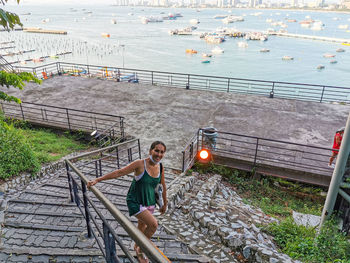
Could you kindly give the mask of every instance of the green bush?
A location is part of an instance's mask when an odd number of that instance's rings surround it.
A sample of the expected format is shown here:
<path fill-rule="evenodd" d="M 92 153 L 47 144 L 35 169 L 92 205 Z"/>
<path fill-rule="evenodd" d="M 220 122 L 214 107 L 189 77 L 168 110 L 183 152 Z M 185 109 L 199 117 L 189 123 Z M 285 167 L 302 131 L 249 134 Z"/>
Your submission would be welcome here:
<path fill-rule="evenodd" d="M 28 171 L 33 174 L 39 171 L 40 165 L 32 150 L 30 146 L 26 141 L 23 135 L 11 125 L 7 124 L 4 120 L 3 116 L 0 115 L 0 178 L 5 179 L 19 174 L 24 171 Z"/>
<path fill-rule="evenodd" d="M 315 228 L 296 225 L 291 217 L 288 217 L 279 224 L 275 223 L 270 224 L 266 229 L 266 231 L 274 236 L 274 239 L 283 252 L 295 259 L 301 260 L 305 262 L 319 263 L 338 262 L 346 263 L 350 262 L 350 246 L 346 236 L 338 230 L 336 222 L 332 220 L 327 221 L 318 236 Z"/>

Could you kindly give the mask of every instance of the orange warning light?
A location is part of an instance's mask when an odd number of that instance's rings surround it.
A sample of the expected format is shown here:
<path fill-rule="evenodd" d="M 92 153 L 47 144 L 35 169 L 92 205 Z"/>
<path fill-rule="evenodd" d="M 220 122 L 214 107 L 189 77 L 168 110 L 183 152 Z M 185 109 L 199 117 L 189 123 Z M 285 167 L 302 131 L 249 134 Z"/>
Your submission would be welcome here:
<path fill-rule="evenodd" d="M 199 153 L 199 157 L 203 160 L 207 160 L 209 156 L 209 154 L 208 150 L 204 149 L 202 149 Z"/>

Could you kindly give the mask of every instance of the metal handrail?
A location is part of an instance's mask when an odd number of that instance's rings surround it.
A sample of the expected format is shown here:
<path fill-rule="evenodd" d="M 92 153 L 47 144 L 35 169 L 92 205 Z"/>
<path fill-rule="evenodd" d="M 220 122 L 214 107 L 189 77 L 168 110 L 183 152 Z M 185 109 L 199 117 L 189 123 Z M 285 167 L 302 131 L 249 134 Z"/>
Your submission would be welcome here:
<path fill-rule="evenodd" d="M 107 199 L 105 195 L 96 187 L 93 186 L 89 189 L 111 214 L 114 218 L 122 227 L 149 258 L 151 262 L 164 263 L 168 263 L 170 262 L 162 252 L 151 243 L 137 227 L 122 214 L 120 210 L 115 207 L 111 201 Z M 78 185 L 71 185 L 74 180 L 69 171 L 71 168 L 80 179 L 82 184 L 81 190 L 83 191 L 83 196 L 92 206 L 95 210 L 97 214 L 103 215 L 96 210 L 90 199 L 84 191 L 86 189 L 86 185 L 89 180 L 72 162 L 91 157 L 95 155 L 102 156 L 104 152 L 110 152 L 115 149 L 121 148 L 137 142 L 139 144 L 138 138 L 118 144 L 110 146 L 100 149 L 72 157 L 65 160 L 67 168 L 68 177 L 71 196 L 71 200 L 75 201 L 77 194 L 74 192 Z M 112 243 L 116 240 L 125 254 L 131 262 L 135 262 L 135 260 L 123 245 L 114 231 L 103 216 L 101 218 L 104 224 L 104 239 L 106 233 L 112 235 L 114 239 Z M 110 258 L 115 257 L 115 247 L 114 250 L 114 254 L 109 251 L 114 245 L 110 243 L 105 246 L 106 252 L 103 253 L 107 260 L 107 262 L 116 262 Z M 91 228 L 89 221 L 89 209 L 85 208 L 85 218 L 87 221 L 88 233 L 92 233 L 96 237 Z M 102 175 L 101 164 L 101 158 L 92 160 L 100 163 L 100 176 Z M 77 204 L 84 216 L 83 210 L 79 206 L 79 200 Z M 102 250 L 102 244 L 98 243 L 98 244 Z M 112 155 L 108 155 L 109 158 Z"/>
<path fill-rule="evenodd" d="M 107 76 L 118 81 L 128 81 L 137 80 L 136 82 L 150 83 L 152 85 L 162 85 L 189 89 L 206 90 L 222 92 L 231 92 L 236 93 L 261 95 L 270 97 L 285 98 L 301 100 L 324 102 L 339 102 L 350 103 L 350 87 L 342 87 L 314 84 L 285 82 L 281 81 L 274 81 L 239 78 L 206 75 L 156 71 L 127 68 L 122 68 L 110 66 L 89 65 L 77 63 L 60 62 L 56 62 L 56 68 L 52 69 L 54 74 L 60 74 L 66 70 L 70 71 L 70 66 L 73 71 L 77 68 L 84 70 L 86 73 L 76 73 L 85 75 L 94 76 L 107 77 L 105 71 L 114 72 L 113 76 Z M 33 71 L 34 74 L 39 70 L 47 71 L 47 66 L 53 66 L 54 62 L 50 64 L 34 67 L 25 67 L 15 66 L 17 70 Z M 130 76 L 131 74 L 135 77 L 133 79 L 127 78 L 125 79 L 121 76 Z"/>
<path fill-rule="evenodd" d="M 185 147 L 183 151 L 183 172 L 190 169 L 196 157 L 198 151 L 203 148 L 207 148 L 211 149 L 213 155 L 222 156 L 226 158 L 232 158 L 236 160 L 250 163 L 253 167 L 265 165 L 289 169 L 299 172 L 308 172 L 318 174 L 324 176 L 331 176 L 331 170 L 327 167 L 323 168 L 323 164 L 327 164 L 330 154 L 334 149 L 291 142 L 233 133 L 221 131 L 217 131 L 217 136 L 213 144 L 208 143 L 207 139 L 203 133 L 205 129 L 200 128 L 197 133 Z M 194 144 L 198 147 L 193 147 Z"/>
<path fill-rule="evenodd" d="M 90 132 L 96 130 L 105 132 L 110 132 L 110 135 L 113 135 L 112 141 L 118 138 L 124 140 L 125 136 L 124 117 L 116 115 L 74 109 L 37 103 L 23 102 L 21 104 L 17 104 L 4 102 L 0 102 L 0 107 L 6 116 L 30 122 L 38 122 L 42 124 L 53 125 L 71 130 L 75 129 L 75 130 L 79 129 Z M 117 137 L 114 136 L 118 133 Z"/>

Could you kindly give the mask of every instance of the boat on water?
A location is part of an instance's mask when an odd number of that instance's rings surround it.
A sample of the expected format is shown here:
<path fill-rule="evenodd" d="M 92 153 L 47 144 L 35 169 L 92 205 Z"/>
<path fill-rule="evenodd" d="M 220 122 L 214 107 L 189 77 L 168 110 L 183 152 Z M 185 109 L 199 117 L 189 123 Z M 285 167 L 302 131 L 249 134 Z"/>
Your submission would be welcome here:
<path fill-rule="evenodd" d="M 264 48 L 260 50 L 260 52 L 265 53 L 270 52 L 270 50 L 266 48 Z"/>
<path fill-rule="evenodd" d="M 198 52 L 196 50 L 192 49 L 186 49 L 186 53 L 191 54 L 197 54 Z"/>
<path fill-rule="evenodd" d="M 330 64 L 336 64 L 338 62 L 336 60 L 332 60 L 331 59 Z"/>
<path fill-rule="evenodd" d="M 293 60 L 295 59 L 291 56 L 286 56 L 288 55 L 284 56 L 283 55 L 282 60 Z"/>
<path fill-rule="evenodd" d="M 203 57 L 212 57 L 212 54 L 207 53 L 203 53 L 202 56 Z"/>
<path fill-rule="evenodd" d="M 341 29 L 348 29 L 349 27 L 349 25 L 347 24 L 343 24 L 345 25 L 339 25 L 338 28 Z"/>
<path fill-rule="evenodd" d="M 248 43 L 244 41 L 241 41 L 237 43 L 238 47 L 245 48 L 249 47 L 248 46 Z"/>
<path fill-rule="evenodd" d="M 202 60 L 201 63 L 210 63 L 210 60 Z"/>
<path fill-rule="evenodd" d="M 341 48 L 339 48 L 335 51 L 338 52 L 345 52 L 345 50 Z"/>
<path fill-rule="evenodd" d="M 326 58 L 331 58 L 335 57 L 335 54 L 326 53 L 322 56 Z"/>
<path fill-rule="evenodd" d="M 344 42 L 343 41 L 342 45 L 350 46 L 350 43 Z"/>
<path fill-rule="evenodd" d="M 101 33 L 102 38 L 103 37 L 105 37 L 109 38 L 110 36 L 110 34 L 108 33 Z"/>
<path fill-rule="evenodd" d="M 111 24 L 116 24 L 117 23 L 116 19 L 111 19 Z"/>
<path fill-rule="evenodd" d="M 223 19 L 227 17 L 229 15 L 216 15 L 212 18 L 217 19 Z"/>
<path fill-rule="evenodd" d="M 198 19 L 192 19 L 188 22 L 190 22 L 190 24 L 199 24 L 200 23 Z"/>
<path fill-rule="evenodd" d="M 317 70 L 321 70 L 325 68 L 325 66 L 323 65 L 318 65 L 317 68 Z"/>
<path fill-rule="evenodd" d="M 221 49 L 221 48 L 217 46 L 210 51 L 215 54 L 220 54 L 224 53 L 224 49 Z"/>

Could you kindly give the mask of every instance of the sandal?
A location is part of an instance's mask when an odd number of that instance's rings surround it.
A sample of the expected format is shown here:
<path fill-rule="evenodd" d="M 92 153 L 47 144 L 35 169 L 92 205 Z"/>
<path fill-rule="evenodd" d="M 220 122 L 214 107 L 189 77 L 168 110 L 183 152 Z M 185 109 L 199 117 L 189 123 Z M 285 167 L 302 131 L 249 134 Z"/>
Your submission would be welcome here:
<path fill-rule="evenodd" d="M 135 247 L 134 247 L 138 261 L 141 263 L 149 263 L 149 259 L 147 258 L 143 252 L 141 252 L 140 247 L 139 247 L 135 245 Z"/>

